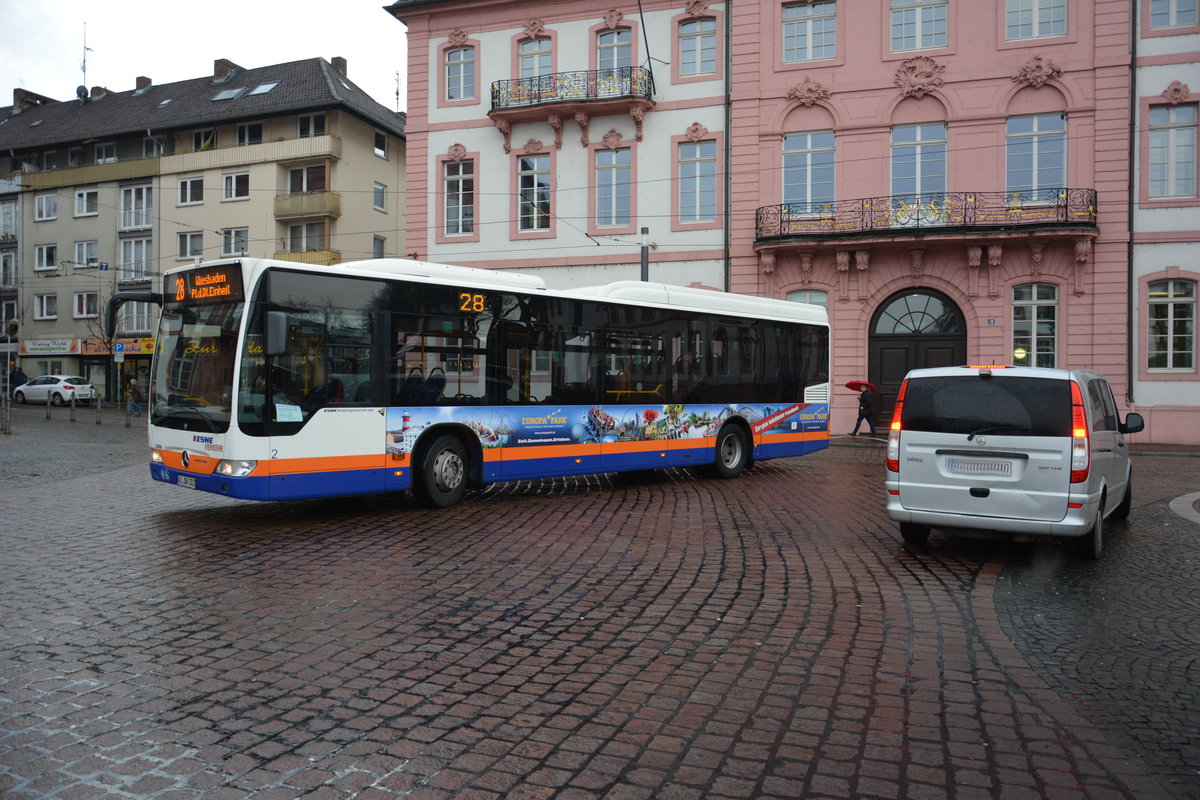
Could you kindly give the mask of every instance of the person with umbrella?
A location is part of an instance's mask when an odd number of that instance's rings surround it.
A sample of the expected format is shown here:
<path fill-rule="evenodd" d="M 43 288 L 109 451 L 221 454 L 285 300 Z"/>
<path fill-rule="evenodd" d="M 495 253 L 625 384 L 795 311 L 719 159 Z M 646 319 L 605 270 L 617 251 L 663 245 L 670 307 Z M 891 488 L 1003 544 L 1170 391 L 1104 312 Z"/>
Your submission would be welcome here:
<path fill-rule="evenodd" d="M 875 417 L 875 396 L 876 387 L 871 383 L 864 381 L 851 381 L 846 384 L 847 388 L 860 391 L 858 407 L 858 416 L 854 428 L 849 435 L 856 436 L 862 423 L 866 421 L 870 429 L 870 433 L 873 438 L 877 435 Z"/>

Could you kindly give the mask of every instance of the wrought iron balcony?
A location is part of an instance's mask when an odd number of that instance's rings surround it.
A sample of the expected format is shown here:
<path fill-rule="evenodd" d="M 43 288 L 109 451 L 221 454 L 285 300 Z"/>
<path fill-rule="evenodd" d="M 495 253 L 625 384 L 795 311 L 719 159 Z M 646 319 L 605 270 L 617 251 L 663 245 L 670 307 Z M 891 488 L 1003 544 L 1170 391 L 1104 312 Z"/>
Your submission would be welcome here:
<path fill-rule="evenodd" d="M 651 99 L 653 94 L 653 82 L 651 74 L 647 69 L 639 67 L 623 67 L 603 70 L 566 72 L 528 78 L 494 81 L 491 87 L 491 107 L 493 111 L 541 106 L 547 104 L 613 100 L 627 98 Z"/>
<path fill-rule="evenodd" d="M 1095 227 L 1097 220 L 1097 195 L 1094 189 L 1051 188 L 1036 191 L 992 192 L 947 192 L 916 195 L 898 195 L 819 203 L 786 203 L 758 208 L 756 214 L 756 240 L 861 238 L 863 234 L 903 236 L 916 233 L 923 235 L 1029 228 L 1064 228 Z"/>

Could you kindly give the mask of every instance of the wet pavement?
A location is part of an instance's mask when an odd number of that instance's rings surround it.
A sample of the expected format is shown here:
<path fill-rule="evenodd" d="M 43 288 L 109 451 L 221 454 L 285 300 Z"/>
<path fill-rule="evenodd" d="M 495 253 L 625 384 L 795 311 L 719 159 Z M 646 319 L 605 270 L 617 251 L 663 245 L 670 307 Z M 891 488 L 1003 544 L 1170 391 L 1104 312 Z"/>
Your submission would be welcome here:
<path fill-rule="evenodd" d="M 639 482 L 612 477 L 504 484 L 447 511 L 423 510 L 405 496 L 268 504 L 232 501 L 150 481 L 144 430 L 107 409 L 96 417 L 17 407 L 12 435 L 0 435 L 0 608 L 0 795 L 6 798 L 246 798 L 1200 798 L 1200 569 L 1200 528 L 1168 509 L 1170 499 L 1200 490 L 1200 459 L 1181 453 L 1136 456 L 1135 508 L 1127 524 L 1109 522 L 1104 560 L 1075 562 L 1055 547 L 932 537 L 928 548 L 905 548 L 883 510 L 880 451 L 858 442 L 808 457 L 764 463 L 734 482 L 672 470 Z"/>

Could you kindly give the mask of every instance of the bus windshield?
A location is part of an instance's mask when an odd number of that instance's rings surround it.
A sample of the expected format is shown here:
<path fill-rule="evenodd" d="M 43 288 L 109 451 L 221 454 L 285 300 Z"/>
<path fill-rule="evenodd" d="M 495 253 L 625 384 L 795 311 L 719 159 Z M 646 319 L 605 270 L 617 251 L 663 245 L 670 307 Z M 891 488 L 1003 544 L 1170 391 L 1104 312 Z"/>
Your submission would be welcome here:
<path fill-rule="evenodd" d="M 202 271 L 184 273 L 185 277 L 167 276 L 178 284 L 177 292 L 170 285 L 160 320 L 151 386 L 151 423 L 156 426 L 183 430 L 222 433 L 227 431 L 230 423 L 234 368 L 240 322 L 244 307 L 241 301 L 240 271 L 234 266 L 228 269 L 237 273 L 229 282 L 238 284 L 234 299 L 216 294 Z"/>

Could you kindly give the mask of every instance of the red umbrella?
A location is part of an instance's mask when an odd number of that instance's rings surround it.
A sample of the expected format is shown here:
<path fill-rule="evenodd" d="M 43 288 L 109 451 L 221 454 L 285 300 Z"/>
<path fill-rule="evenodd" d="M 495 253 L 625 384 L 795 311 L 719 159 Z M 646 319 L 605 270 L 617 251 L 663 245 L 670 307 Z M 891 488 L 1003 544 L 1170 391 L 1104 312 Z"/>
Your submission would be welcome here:
<path fill-rule="evenodd" d="M 846 382 L 845 387 L 860 393 L 864 389 L 869 389 L 873 392 L 878 392 L 877 387 L 868 381 L 856 380 Z"/>

